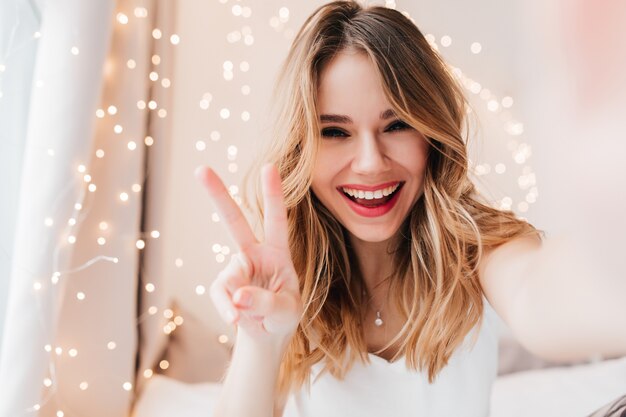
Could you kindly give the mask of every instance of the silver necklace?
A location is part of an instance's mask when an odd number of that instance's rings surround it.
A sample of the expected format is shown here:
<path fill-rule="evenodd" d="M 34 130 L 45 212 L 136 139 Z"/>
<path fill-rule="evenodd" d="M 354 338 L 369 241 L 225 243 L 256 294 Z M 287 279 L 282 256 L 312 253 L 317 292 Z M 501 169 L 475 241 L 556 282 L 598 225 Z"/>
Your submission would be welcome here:
<path fill-rule="evenodd" d="M 377 327 L 381 327 L 384 323 L 384 322 L 381 316 L 381 312 L 382 308 L 380 309 L 376 309 L 375 311 L 376 317 L 374 321 L 375 326 Z M 367 301 L 368 305 L 372 301 L 373 297 L 372 295 Z M 365 297 L 367 294 L 364 288 L 363 293 Z"/>

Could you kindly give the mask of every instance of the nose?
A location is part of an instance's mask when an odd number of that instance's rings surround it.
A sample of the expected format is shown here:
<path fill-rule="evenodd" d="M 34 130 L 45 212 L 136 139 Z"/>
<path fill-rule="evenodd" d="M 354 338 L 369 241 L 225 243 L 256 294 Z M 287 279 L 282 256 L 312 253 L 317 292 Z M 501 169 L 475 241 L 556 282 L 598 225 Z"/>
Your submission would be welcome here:
<path fill-rule="evenodd" d="M 352 170 L 356 173 L 366 176 L 368 175 L 373 176 L 384 172 L 390 169 L 391 167 L 390 161 L 385 152 L 384 148 L 378 139 L 374 134 L 367 133 L 359 136 L 352 164 Z"/>

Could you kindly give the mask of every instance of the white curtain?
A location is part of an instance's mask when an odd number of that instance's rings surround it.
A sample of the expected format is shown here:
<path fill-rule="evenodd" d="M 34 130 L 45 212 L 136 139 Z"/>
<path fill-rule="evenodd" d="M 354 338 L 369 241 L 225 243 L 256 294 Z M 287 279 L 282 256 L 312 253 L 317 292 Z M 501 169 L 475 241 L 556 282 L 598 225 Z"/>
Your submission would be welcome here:
<path fill-rule="evenodd" d="M 2 196 L 0 204 L 0 347 L 2 339 L 3 319 L 6 307 L 11 260 L 13 253 L 13 241 L 17 211 L 17 201 L 19 194 L 19 180 L 25 141 L 25 133 L 31 84 L 35 54 L 37 49 L 37 42 L 34 36 L 40 25 L 38 7 L 32 3 L 13 0 L 7 0 L 0 3 L 0 196 Z"/>
<path fill-rule="evenodd" d="M 162 313 L 167 303 L 165 292 L 154 290 L 160 287 L 160 272 L 148 270 L 151 287 L 143 282 L 145 258 L 159 254 L 158 209 L 149 213 L 144 209 L 151 199 L 161 198 L 150 182 L 153 163 L 160 163 L 167 144 L 168 81 L 173 16 L 168 5 L 150 1 L 98 1 L 65 0 L 3 5 L 2 34 L 15 40 L 16 32 L 30 42 L 25 56 L 9 55 L 2 68 L 1 120 L 15 120 L 15 125 L 3 124 L 2 158 L 11 158 L 13 174 L 22 169 L 18 189 L 15 181 L 6 184 L 20 199 L 1 209 L 15 213 L 15 232 L 4 234 L 3 247 L 8 247 L 10 271 L 3 280 L 8 292 L 3 342 L 0 354 L 0 417 L 44 415 L 128 416 L 135 396 L 159 356 L 166 340 L 162 329 L 165 319 Z M 153 31 L 159 24 L 162 35 Z M 31 74 L 19 68 L 32 68 Z"/>

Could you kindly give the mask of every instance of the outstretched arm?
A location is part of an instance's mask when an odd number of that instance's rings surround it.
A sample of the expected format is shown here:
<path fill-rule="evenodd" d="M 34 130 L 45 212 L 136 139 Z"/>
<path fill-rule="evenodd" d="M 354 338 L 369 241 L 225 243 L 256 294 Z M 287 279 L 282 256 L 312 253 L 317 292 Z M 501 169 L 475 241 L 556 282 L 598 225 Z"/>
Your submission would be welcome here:
<path fill-rule="evenodd" d="M 604 267 L 601 262 L 593 262 L 583 246 L 570 241 L 553 239 L 542 242 L 535 238 L 517 238 L 495 249 L 486 255 L 480 265 L 480 280 L 487 299 L 523 346 L 536 355 L 553 360 L 570 360 L 587 359 L 594 355 L 610 356 L 626 354 L 626 277 Z"/>

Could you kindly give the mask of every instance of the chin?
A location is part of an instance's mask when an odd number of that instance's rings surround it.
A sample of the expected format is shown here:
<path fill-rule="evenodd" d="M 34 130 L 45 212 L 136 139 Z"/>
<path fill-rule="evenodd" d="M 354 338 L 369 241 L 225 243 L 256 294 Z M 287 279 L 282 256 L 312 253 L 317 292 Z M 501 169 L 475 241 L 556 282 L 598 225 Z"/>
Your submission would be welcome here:
<path fill-rule="evenodd" d="M 374 243 L 378 243 L 387 241 L 393 237 L 397 233 L 398 229 L 393 229 L 388 227 L 388 225 L 380 225 L 383 227 L 368 226 L 366 231 L 363 227 L 353 228 L 347 227 L 344 225 L 351 236 L 364 242 Z"/>

